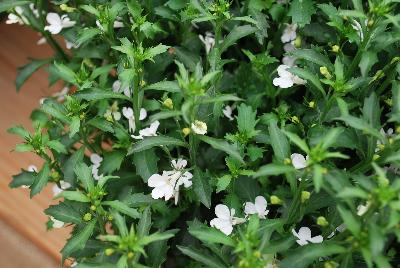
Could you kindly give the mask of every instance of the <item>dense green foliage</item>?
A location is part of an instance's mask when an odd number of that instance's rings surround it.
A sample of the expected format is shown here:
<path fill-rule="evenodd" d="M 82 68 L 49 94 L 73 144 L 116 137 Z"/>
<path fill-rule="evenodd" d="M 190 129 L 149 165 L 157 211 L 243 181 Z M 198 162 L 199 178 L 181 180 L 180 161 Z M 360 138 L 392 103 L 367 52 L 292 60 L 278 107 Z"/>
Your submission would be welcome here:
<path fill-rule="evenodd" d="M 36 132 L 30 133 L 20 125 L 8 130 L 25 140 L 16 146 L 16 151 L 32 151 L 44 159 L 44 165 L 39 169 L 22 170 L 11 182 L 10 187 L 29 186 L 31 196 L 38 194 L 50 182 L 60 203 L 48 207 L 49 229 L 73 224 L 73 232 L 61 252 L 64 260 L 69 259 L 78 267 L 159 267 L 163 262 L 168 267 L 394 267 L 400 263 L 400 123 L 400 5 L 398 0 L 247 0 L 243 1 L 169 0 L 140 1 L 136 0 L 86 0 L 18 1 L 2 0 L 0 10 L 10 12 L 7 22 L 24 24 L 39 32 L 54 50 L 54 58 L 35 59 L 20 69 L 16 84 L 18 91 L 33 72 L 47 67 L 50 85 L 61 80 L 67 86 L 60 94 L 46 98 L 31 116 Z M 67 50 L 59 41 L 66 39 Z"/>

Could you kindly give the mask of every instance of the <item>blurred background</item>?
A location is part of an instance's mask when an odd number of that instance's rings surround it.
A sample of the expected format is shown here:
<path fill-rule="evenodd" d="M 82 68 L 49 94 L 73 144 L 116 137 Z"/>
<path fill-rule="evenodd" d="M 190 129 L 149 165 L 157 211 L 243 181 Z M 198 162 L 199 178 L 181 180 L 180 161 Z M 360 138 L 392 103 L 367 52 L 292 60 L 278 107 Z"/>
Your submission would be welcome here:
<path fill-rule="evenodd" d="M 69 228 L 55 229 L 47 232 L 46 225 L 48 219 L 43 210 L 56 201 L 52 200 L 53 195 L 50 185 L 41 193 L 30 200 L 28 189 L 10 189 L 8 185 L 13 175 L 20 173 L 21 168 L 27 169 L 30 164 L 41 168 L 41 160 L 33 154 L 12 152 L 15 145 L 21 142 L 20 138 L 5 132 L 10 126 L 20 124 L 32 131 L 32 127 L 29 118 L 33 109 L 38 107 L 40 99 L 61 90 L 62 85 L 56 85 L 50 88 L 45 70 L 39 70 L 28 80 L 17 94 L 14 83 L 17 72 L 17 68 L 26 64 L 28 58 L 43 58 L 53 55 L 50 47 L 46 44 L 38 45 L 37 42 L 41 37 L 27 27 L 16 25 L 6 25 L 4 21 L 0 19 L 0 129 L 0 253 L 1 267 L 8 268 L 35 268 L 60 267 L 60 251 L 64 244 L 69 232 Z"/>

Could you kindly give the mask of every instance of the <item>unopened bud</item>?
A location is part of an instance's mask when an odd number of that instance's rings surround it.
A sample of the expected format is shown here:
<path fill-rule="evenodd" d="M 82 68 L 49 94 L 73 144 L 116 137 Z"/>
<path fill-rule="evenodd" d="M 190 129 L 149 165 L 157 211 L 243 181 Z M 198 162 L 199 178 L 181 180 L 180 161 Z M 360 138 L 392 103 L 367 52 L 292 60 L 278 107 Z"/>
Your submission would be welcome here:
<path fill-rule="evenodd" d="M 134 253 L 133 252 L 129 252 L 127 255 L 128 259 L 130 259 L 134 257 Z"/>
<path fill-rule="evenodd" d="M 320 226 L 324 227 L 329 225 L 329 224 L 325 217 L 321 216 L 320 215 L 317 219 L 317 224 Z"/>
<path fill-rule="evenodd" d="M 291 159 L 289 158 L 285 158 L 283 162 L 284 162 L 285 165 L 291 165 L 292 163 Z"/>
<path fill-rule="evenodd" d="M 376 154 L 374 154 L 373 157 L 373 161 L 375 161 L 380 158 L 380 155 Z"/>
<path fill-rule="evenodd" d="M 329 71 L 327 67 L 323 66 L 321 67 L 320 68 L 320 72 L 325 78 L 330 79 L 332 78 L 332 76 Z"/>
<path fill-rule="evenodd" d="M 171 98 L 168 98 L 164 100 L 163 105 L 169 109 L 171 109 L 172 111 L 173 107 L 173 102 Z"/>
<path fill-rule="evenodd" d="M 95 205 L 91 205 L 90 208 L 93 212 L 94 211 L 96 210 L 96 206 Z"/>
<path fill-rule="evenodd" d="M 292 116 L 291 119 L 292 122 L 298 124 L 300 123 L 300 121 L 298 117 L 296 116 Z"/>
<path fill-rule="evenodd" d="M 339 52 L 340 48 L 338 45 L 333 45 L 332 48 L 332 52 L 337 53 Z"/>
<path fill-rule="evenodd" d="M 300 48 L 302 43 L 302 40 L 300 36 L 297 36 L 297 37 L 294 42 L 294 46 L 297 48 Z"/>
<path fill-rule="evenodd" d="M 308 105 L 310 108 L 314 109 L 316 107 L 316 103 L 314 101 L 310 101 Z"/>
<path fill-rule="evenodd" d="M 275 195 L 272 195 L 270 198 L 270 200 L 271 204 L 275 205 L 279 205 L 283 203 L 281 199 Z"/>
<path fill-rule="evenodd" d="M 61 4 L 60 7 L 61 10 L 66 12 L 69 13 L 75 11 L 75 8 L 71 7 L 69 7 L 69 6 L 65 4 Z"/>
<path fill-rule="evenodd" d="M 301 203 L 305 203 L 308 199 L 309 200 L 311 193 L 307 191 L 302 191 L 301 194 Z"/>
<path fill-rule="evenodd" d="M 92 218 L 92 214 L 91 213 L 87 213 L 83 216 L 83 220 L 86 221 L 90 221 Z"/>
<path fill-rule="evenodd" d="M 105 251 L 105 255 L 107 256 L 111 256 L 114 252 L 114 249 L 110 248 L 107 248 Z"/>
<path fill-rule="evenodd" d="M 183 128 L 182 131 L 182 132 L 184 136 L 185 137 L 191 133 L 191 129 L 186 127 L 187 128 Z"/>

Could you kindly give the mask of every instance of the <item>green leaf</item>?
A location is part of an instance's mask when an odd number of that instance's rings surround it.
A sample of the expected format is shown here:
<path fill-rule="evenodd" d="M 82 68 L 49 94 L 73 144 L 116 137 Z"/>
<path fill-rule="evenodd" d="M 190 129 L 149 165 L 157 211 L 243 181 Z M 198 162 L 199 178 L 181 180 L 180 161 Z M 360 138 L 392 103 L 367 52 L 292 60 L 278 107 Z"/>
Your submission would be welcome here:
<path fill-rule="evenodd" d="M 160 44 L 155 47 L 152 47 L 146 50 L 144 57 L 145 56 L 144 60 L 145 59 L 149 60 L 153 62 L 154 62 L 153 58 L 158 55 L 163 53 L 166 52 L 169 47 L 169 46 L 164 45 Z"/>
<path fill-rule="evenodd" d="M 104 160 L 101 165 L 99 174 L 111 174 L 116 171 L 119 170 L 121 165 L 123 161 L 126 156 L 126 151 L 124 150 L 115 150 L 110 152 L 104 153 Z"/>
<path fill-rule="evenodd" d="M 340 117 L 336 119 L 343 121 L 353 128 L 360 130 L 377 138 L 381 140 L 383 139 L 382 134 L 376 129 L 375 129 L 365 121 L 359 118 L 349 115 L 343 115 Z"/>
<path fill-rule="evenodd" d="M 214 138 L 202 135 L 198 135 L 198 138 L 204 142 L 209 144 L 210 145 L 215 149 L 223 151 L 234 158 L 242 163 L 244 163 L 244 161 L 240 153 L 237 148 L 233 145 L 228 143 L 227 141 Z"/>
<path fill-rule="evenodd" d="M 270 133 L 271 145 L 273 149 L 274 153 L 274 154 L 278 161 L 283 163 L 283 160 L 290 157 L 290 146 L 288 141 L 286 137 L 282 131 L 278 128 L 276 120 L 271 120 L 268 125 L 269 135 Z"/>
<path fill-rule="evenodd" d="M 173 93 L 177 93 L 181 92 L 180 88 L 177 82 L 175 81 L 161 81 L 147 86 L 143 89 L 148 90 L 157 90 L 169 92 Z"/>
<path fill-rule="evenodd" d="M 207 267 L 218 268 L 224 268 L 228 267 L 223 264 L 217 259 L 211 255 L 210 254 L 206 254 L 197 249 L 196 249 L 192 247 L 177 246 L 177 247 L 182 253 L 199 262 L 203 264 Z"/>
<path fill-rule="evenodd" d="M 154 242 L 159 241 L 166 240 L 174 236 L 177 231 L 178 230 L 171 230 L 161 233 L 157 232 L 143 237 L 139 240 L 139 244 L 143 245 L 147 245 Z"/>
<path fill-rule="evenodd" d="M 60 141 L 56 140 L 52 140 L 48 142 L 47 141 L 46 146 L 47 146 L 51 149 L 52 149 L 59 153 L 66 154 L 67 152 L 66 148 L 65 147 Z"/>
<path fill-rule="evenodd" d="M 291 142 L 295 144 L 306 153 L 308 154 L 310 152 L 310 148 L 309 150 L 308 146 L 305 141 L 300 138 L 297 134 L 285 131 L 283 131 L 285 135 L 289 138 Z"/>
<path fill-rule="evenodd" d="M 151 218 L 151 210 L 150 206 L 147 206 L 143 212 L 140 218 L 137 229 L 137 236 L 140 238 L 145 236 L 148 235 L 150 229 L 152 225 Z"/>
<path fill-rule="evenodd" d="M 137 142 L 129 149 L 128 154 L 129 155 L 133 153 L 135 153 L 147 150 L 157 146 L 176 146 L 187 147 L 187 143 L 182 141 L 178 139 L 167 136 L 163 136 L 159 135 L 160 136 L 145 137 L 144 139 Z"/>
<path fill-rule="evenodd" d="M 108 99 L 118 99 L 131 100 L 131 99 L 123 94 L 111 91 L 112 90 L 105 90 L 96 88 L 92 88 L 90 89 L 86 89 L 79 91 L 73 95 L 79 99 L 83 99 L 89 101 L 101 100 Z"/>
<path fill-rule="evenodd" d="M 55 70 L 57 75 L 65 81 L 69 83 L 76 84 L 76 75 L 74 71 L 72 69 L 65 65 L 61 63 L 54 62 Z"/>
<path fill-rule="evenodd" d="M 290 53 L 296 57 L 300 59 L 304 59 L 305 60 L 316 64 L 319 66 L 324 66 L 328 68 L 329 70 L 333 70 L 334 68 L 333 64 L 331 62 L 328 57 L 312 49 L 297 49 Z"/>
<path fill-rule="evenodd" d="M 87 124 L 97 128 L 103 131 L 107 132 L 114 133 L 114 129 L 112 123 L 106 120 L 104 117 L 97 116 L 87 121 Z"/>
<path fill-rule="evenodd" d="M 296 67 L 292 67 L 288 69 L 288 71 L 297 76 L 310 82 L 318 91 L 313 90 L 313 88 L 310 88 L 310 90 L 313 94 L 314 95 L 318 97 L 320 94 L 317 93 L 320 92 L 324 97 L 326 94 L 319 79 L 316 75 L 305 69 L 300 68 Z"/>
<path fill-rule="evenodd" d="M 60 202 L 60 203 L 56 205 L 52 205 L 44 211 L 47 215 L 53 216 L 54 218 L 63 222 L 68 223 L 81 224 L 82 222 L 82 217 L 79 211 L 72 206 L 64 202 Z"/>
<path fill-rule="evenodd" d="M 91 192 L 94 188 L 94 184 L 92 176 L 91 170 L 84 162 L 80 162 L 74 167 L 74 171 L 77 177 L 82 183 L 85 189 L 89 192 Z"/>
<path fill-rule="evenodd" d="M 149 119 L 150 122 L 154 122 L 154 121 L 167 119 L 173 117 L 178 117 L 182 115 L 182 112 L 180 111 L 162 111 L 160 112 L 159 112 L 150 116 Z"/>
<path fill-rule="evenodd" d="M 85 148 L 86 147 L 82 146 L 67 159 L 63 164 L 61 168 L 64 176 L 64 180 L 68 181 L 69 182 L 73 182 L 75 178 L 74 168 L 77 164 L 82 162 L 83 160 L 84 152 Z"/>
<path fill-rule="evenodd" d="M 189 233 L 195 237 L 203 242 L 208 243 L 214 243 L 226 245 L 231 247 L 235 247 L 236 246 L 236 242 L 230 237 L 226 235 L 220 231 L 214 228 L 209 227 L 202 224 L 194 225 L 196 224 L 191 224 L 188 229 Z"/>
<path fill-rule="evenodd" d="M 31 199 L 32 197 L 40 192 L 44 188 L 48 181 L 49 180 L 50 170 L 49 164 L 46 162 L 43 166 L 40 172 L 39 172 L 30 188 L 31 189 L 30 194 Z"/>
<path fill-rule="evenodd" d="M 226 189 L 229 185 L 232 179 L 232 176 L 228 174 L 223 176 L 222 177 L 217 179 L 217 186 L 216 193 L 218 193 Z"/>
<path fill-rule="evenodd" d="M 21 0 L 2 0 L 0 3 L 0 13 L 7 11 L 17 6 L 19 6 L 31 3 L 31 1 Z"/>
<path fill-rule="evenodd" d="M 230 94 L 225 94 L 223 95 L 219 95 L 213 96 L 208 98 L 200 99 L 198 103 L 201 104 L 211 103 L 220 102 L 235 101 L 239 101 L 244 100 L 234 95 Z"/>
<path fill-rule="evenodd" d="M 232 31 L 225 37 L 223 43 L 221 44 L 220 53 L 222 53 L 231 46 L 233 45 L 240 39 L 255 32 L 258 29 L 249 25 L 244 25 L 242 26 L 238 26 L 234 27 Z"/>
<path fill-rule="evenodd" d="M 62 262 L 74 252 L 81 250 L 85 247 L 87 240 L 89 239 L 93 232 L 96 225 L 96 220 L 93 220 L 87 224 L 86 225 L 81 231 L 71 237 L 67 242 L 61 251 L 62 255 Z"/>
<path fill-rule="evenodd" d="M 302 27 L 311 22 L 311 17 L 316 11 L 316 9 L 312 0 L 293 0 L 290 5 L 290 7 L 288 15 L 292 17 L 292 22 L 293 24 L 297 24 L 301 27 Z"/>
<path fill-rule="evenodd" d="M 121 213 L 122 213 L 131 217 L 132 218 L 140 218 L 140 213 L 136 210 L 137 209 L 131 208 L 125 204 L 117 200 L 112 200 L 114 201 L 106 201 L 102 202 L 103 205 L 107 205 Z"/>
<path fill-rule="evenodd" d="M 294 172 L 294 170 L 292 166 L 291 165 L 277 164 L 271 163 L 273 164 L 268 164 L 260 167 L 258 171 L 256 171 L 253 175 L 255 178 L 263 176 L 276 176 L 282 174 L 288 173 L 290 172 Z"/>
<path fill-rule="evenodd" d="M 193 188 L 200 202 L 208 208 L 210 208 L 211 204 L 211 200 L 212 190 L 209 180 L 200 169 L 196 168 L 195 167 L 194 173 L 193 180 L 192 178 L 193 184 Z"/>
<path fill-rule="evenodd" d="M 101 30 L 97 28 L 85 28 L 80 31 L 76 41 L 74 43 L 78 45 L 79 46 L 81 46 L 91 40 L 98 35 L 101 34 Z"/>
<path fill-rule="evenodd" d="M 381 115 L 380 110 L 379 101 L 375 92 L 372 92 L 371 95 L 364 100 L 363 112 L 363 116 L 366 121 L 374 128 L 378 129 L 380 126 L 380 119 Z"/>
<path fill-rule="evenodd" d="M 29 152 L 34 151 L 33 147 L 32 145 L 23 143 L 24 144 L 17 144 L 15 148 L 15 151 L 18 152 Z"/>
<path fill-rule="evenodd" d="M 322 166 L 318 165 L 314 165 L 313 168 L 313 181 L 315 189 L 317 193 L 319 192 L 323 183 L 323 170 L 324 170 Z"/>
<path fill-rule="evenodd" d="M 30 132 L 27 130 L 22 126 L 16 126 L 9 128 L 7 131 L 8 133 L 20 136 L 21 138 L 26 139 L 29 137 L 30 137 Z"/>
<path fill-rule="evenodd" d="M 86 195 L 81 192 L 75 191 L 68 191 L 64 190 L 55 197 L 55 198 L 59 198 L 63 197 L 64 199 L 74 201 L 87 203 L 91 201 L 90 200 Z"/>
<path fill-rule="evenodd" d="M 155 149 L 149 149 L 144 151 L 138 152 L 133 154 L 133 162 L 136 168 L 136 172 L 143 180 L 146 183 L 150 176 L 156 173 L 157 173 L 158 169 L 157 167 L 157 163 L 159 159 L 155 153 Z"/>
<path fill-rule="evenodd" d="M 23 186 L 30 186 L 34 182 L 36 173 L 23 170 L 20 174 L 14 175 L 11 177 L 13 178 L 9 185 L 10 188 L 17 188 Z"/>
<path fill-rule="evenodd" d="M 72 138 L 75 134 L 79 132 L 80 124 L 80 118 L 77 116 L 73 116 L 75 117 L 72 117 L 71 123 L 69 127 L 69 137 Z"/>
<path fill-rule="evenodd" d="M 360 233 L 361 227 L 360 222 L 354 217 L 353 213 L 352 213 L 346 209 L 340 206 L 337 207 L 343 221 L 346 225 L 346 226 L 350 231 L 352 234 L 357 235 Z"/>
<path fill-rule="evenodd" d="M 258 120 L 256 119 L 257 113 L 257 112 L 252 110 L 251 106 L 248 106 L 243 103 L 238 107 L 238 115 L 236 119 L 237 120 L 238 128 L 239 132 L 246 135 L 249 138 L 253 137 L 258 133 L 255 129 L 256 124 L 257 126 Z"/>
<path fill-rule="evenodd" d="M 335 254 L 339 254 L 347 252 L 346 248 L 329 242 L 325 242 L 320 244 L 311 244 L 299 247 L 295 250 L 289 252 L 286 256 L 279 264 L 279 268 L 290 268 L 295 267 L 297 268 L 310 267 L 313 261 L 317 260 L 320 257 L 326 257 Z"/>
<path fill-rule="evenodd" d="M 40 60 L 34 59 L 29 63 L 19 68 L 15 83 L 16 85 L 17 93 L 21 88 L 22 86 L 31 75 L 39 69 L 50 62 L 52 60 L 50 59 L 46 59 Z M 3 4 L 0 4 L 0 11 L 1 9 L 1 5 Z M 24 2 L 28 2 L 30 1 L 26 1 Z"/>

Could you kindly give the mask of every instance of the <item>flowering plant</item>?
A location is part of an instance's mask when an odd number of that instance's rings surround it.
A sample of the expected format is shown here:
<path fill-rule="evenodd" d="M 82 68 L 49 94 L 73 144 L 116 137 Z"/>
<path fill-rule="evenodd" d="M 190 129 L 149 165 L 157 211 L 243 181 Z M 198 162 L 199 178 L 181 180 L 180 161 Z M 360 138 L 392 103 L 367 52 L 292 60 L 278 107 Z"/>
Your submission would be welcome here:
<path fill-rule="evenodd" d="M 35 59 L 20 69 L 16 83 L 18 91 L 33 72 L 44 67 L 48 70 L 50 84 L 61 81 L 66 85 L 60 93 L 42 100 L 39 108 L 31 114 L 35 132 L 31 133 L 19 125 L 8 130 L 24 139 L 14 151 L 32 151 L 45 160 L 41 168 L 30 167 L 12 178 L 11 187 L 29 187 L 31 196 L 38 195 L 45 185 L 52 183 L 59 203 L 46 209 L 50 229 L 73 225 L 71 236 L 62 250 L 62 260 L 70 259 L 76 267 L 179 267 L 388 267 L 400 263 L 400 182 L 399 178 L 400 156 L 400 66 L 399 47 L 400 33 L 399 0 L 344 1 L 286 0 L 207 1 L 203 0 L 140 1 L 136 0 L 54 0 L 50 1 L 4 0 L 0 3 L 0 12 L 9 11 L 7 22 L 25 24 L 41 34 L 54 50 L 54 56 L 46 59 Z"/>

